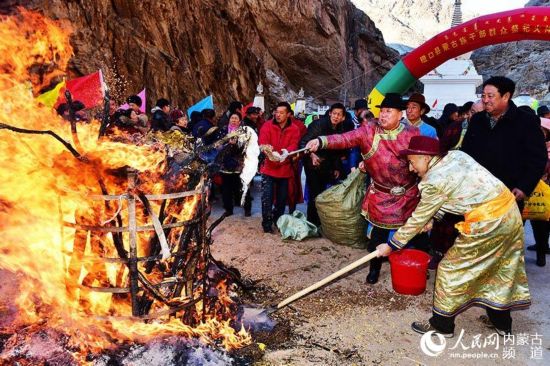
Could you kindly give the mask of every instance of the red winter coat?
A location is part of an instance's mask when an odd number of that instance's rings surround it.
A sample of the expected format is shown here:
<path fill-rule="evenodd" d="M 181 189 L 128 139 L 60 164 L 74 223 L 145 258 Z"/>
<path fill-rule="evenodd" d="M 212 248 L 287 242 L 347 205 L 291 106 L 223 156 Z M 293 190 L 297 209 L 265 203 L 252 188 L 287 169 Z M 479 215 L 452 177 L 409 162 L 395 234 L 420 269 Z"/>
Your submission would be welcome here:
<path fill-rule="evenodd" d="M 300 138 L 300 132 L 297 126 L 288 121 L 283 128 L 280 128 L 276 121 L 270 120 L 265 123 L 260 130 L 259 139 L 259 145 L 271 145 L 273 148 L 273 152 L 281 153 L 282 149 L 285 149 L 290 152 L 297 149 Z M 282 162 L 274 162 L 266 158 L 261 166 L 260 173 L 277 178 L 290 178 L 293 174 L 290 158 Z"/>

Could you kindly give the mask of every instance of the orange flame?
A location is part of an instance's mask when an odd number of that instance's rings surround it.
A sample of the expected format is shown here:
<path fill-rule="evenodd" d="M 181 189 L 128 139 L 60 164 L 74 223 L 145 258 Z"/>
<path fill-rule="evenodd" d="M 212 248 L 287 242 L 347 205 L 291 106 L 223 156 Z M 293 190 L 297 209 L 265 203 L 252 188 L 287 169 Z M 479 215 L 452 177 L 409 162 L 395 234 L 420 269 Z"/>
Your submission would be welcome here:
<path fill-rule="evenodd" d="M 164 151 L 152 151 L 150 147 L 131 145 L 108 141 L 97 141 L 99 123 L 78 125 L 78 134 L 86 161 L 75 159 L 60 143 L 49 136 L 19 134 L 6 130 L 0 130 L 0 153 L 4 160 L 0 167 L 0 227 L 2 234 L 0 245 L 0 267 L 21 274 L 20 295 L 16 301 L 19 309 L 17 325 L 42 322 L 69 335 L 82 356 L 87 352 L 96 352 L 120 341 L 132 340 L 145 341 L 159 335 L 178 334 L 188 337 L 199 337 L 208 343 L 220 342 L 228 349 L 237 348 L 250 343 L 250 336 L 243 330 L 237 332 L 228 325 L 232 316 L 221 309 L 218 317 L 211 317 L 194 328 L 173 317 L 163 322 L 145 323 L 123 318 L 98 319 L 95 315 L 130 314 L 129 304 L 115 302 L 111 294 L 95 293 L 84 294 L 79 283 L 87 279 L 87 274 L 98 269 L 97 265 L 82 259 L 83 269 L 71 269 L 71 254 L 77 249 L 73 246 L 82 239 L 87 257 L 100 252 L 106 257 L 117 257 L 112 243 L 104 236 L 78 238 L 79 232 L 62 226 L 63 221 L 74 222 L 79 216 L 93 226 L 113 216 L 119 204 L 115 200 L 109 209 L 100 202 L 91 201 L 88 196 L 103 193 L 96 177 L 101 176 L 112 194 L 122 194 L 128 188 L 127 183 L 108 171 L 128 166 L 147 173 L 149 180 L 143 183 L 149 194 L 163 193 L 165 187 L 157 181 L 166 159 Z M 70 28 L 21 8 L 16 16 L 5 17 L 0 20 L 0 122 L 23 128 L 54 131 L 67 141 L 71 140 L 69 125 L 51 110 L 36 103 L 32 95 L 63 73 L 73 52 L 69 42 Z M 118 263 L 100 265 L 104 275 L 90 279 L 94 285 L 107 287 L 115 283 L 127 281 L 128 271 Z M 168 214 L 178 220 L 190 219 L 200 200 L 195 196 L 186 200 L 180 211 Z M 231 305 L 224 282 L 218 288 L 223 305 Z M 138 225 L 147 225 L 148 217 L 139 211 Z M 139 245 L 143 248 L 149 237 L 139 234 Z M 167 309 L 166 305 L 154 303 L 155 310 Z M 76 273 L 77 283 L 70 280 L 71 270 Z M 162 278 L 157 269 L 149 278 Z M 196 295 L 185 293 L 181 296 L 189 298 Z M 158 204 L 152 208 L 158 213 Z M 202 317 L 199 305 L 197 314 Z"/>
<path fill-rule="evenodd" d="M 64 24 L 62 28 L 59 23 L 23 8 L 19 8 L 19 16 L 1 18 L 0 33 L 0 53 L 3 57 L 0 61 L 0 89 L 4 90 L 32 80 L 35 93 L 41 88 L 49 85 L 52 79 L 63 75 L 73 51 L 67 36 L 70 25 Z"/>

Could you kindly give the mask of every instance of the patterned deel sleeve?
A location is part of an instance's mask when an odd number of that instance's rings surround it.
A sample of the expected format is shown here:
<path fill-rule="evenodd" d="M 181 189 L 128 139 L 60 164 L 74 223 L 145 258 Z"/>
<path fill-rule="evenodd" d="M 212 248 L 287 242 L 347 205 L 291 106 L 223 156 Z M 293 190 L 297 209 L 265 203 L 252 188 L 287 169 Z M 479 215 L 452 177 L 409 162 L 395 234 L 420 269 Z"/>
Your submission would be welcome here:
<path fill-rule="evenodd" d="M 342 134 L 336 134 L 327 136 L 323 136 L 319 137 L 321 144 L 320 148 L 325 149 L 330 149 L 341 150 L 348 149 L 359 146 L 364 143 L 367 135 L 366 131 L 363 129 L 366 127 L 362 127 Z"/>
<path fill-rule="evenodd" d="M 388 244 L 395 250 L 401 249 L 406 246 L 407 243 L 418 234 L 443 205 L 448 200 L 448 196 L 436 187 L 432 185 L 427 185 L 422 188 L 420 201 L 411 216 L 404 225 L 400 227 L 390 240 Z"/>

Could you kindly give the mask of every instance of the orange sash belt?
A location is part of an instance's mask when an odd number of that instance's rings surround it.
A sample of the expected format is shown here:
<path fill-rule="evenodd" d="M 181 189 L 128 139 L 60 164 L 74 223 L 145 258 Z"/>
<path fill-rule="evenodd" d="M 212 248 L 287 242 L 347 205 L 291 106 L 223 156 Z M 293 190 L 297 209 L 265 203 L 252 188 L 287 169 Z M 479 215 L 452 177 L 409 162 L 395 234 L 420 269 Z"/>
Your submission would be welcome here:
<path fill-rule="evenodd" d="M 483 221 L 494 220 L 504 215 L 515 203 L 515 196 L 507 189 L 506 189 L 495 198 L 482 204 L 465 215 L 465 221 L 459 222 L 455 226 L 461 233 L 470 234 L 471 230 L 470 224 Z"/>

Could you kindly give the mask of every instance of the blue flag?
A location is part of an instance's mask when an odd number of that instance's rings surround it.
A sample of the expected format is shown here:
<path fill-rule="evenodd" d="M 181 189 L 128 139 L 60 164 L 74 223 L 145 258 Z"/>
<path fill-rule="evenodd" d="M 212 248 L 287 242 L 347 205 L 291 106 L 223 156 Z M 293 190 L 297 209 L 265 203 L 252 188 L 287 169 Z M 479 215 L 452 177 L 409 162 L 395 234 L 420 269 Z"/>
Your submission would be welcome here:
<path fill-rule="evenodd" d="M 189 108 L 188 107 L 187 114 L 188 112 L 188 117 L 191 118 L 191 112 L 196 111 L 200 112 L 205 109 L 214 109 L 213 99 L 212 95 L 206 97 L 194 105 Z"/>

